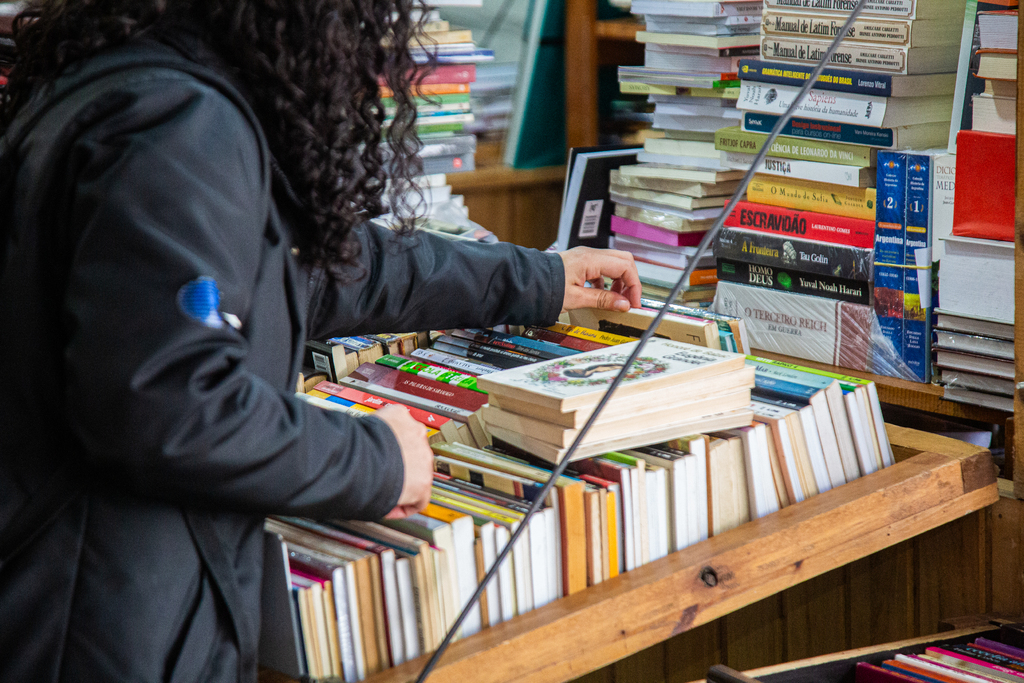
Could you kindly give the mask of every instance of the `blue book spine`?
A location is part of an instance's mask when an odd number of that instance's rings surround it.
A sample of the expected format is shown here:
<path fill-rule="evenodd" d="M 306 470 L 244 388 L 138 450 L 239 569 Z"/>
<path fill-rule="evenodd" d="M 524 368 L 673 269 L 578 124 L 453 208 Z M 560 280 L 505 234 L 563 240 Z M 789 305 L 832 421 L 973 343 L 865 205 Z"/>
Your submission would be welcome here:
<path fill-rule="evenodd" d="M 345 407 L 351 407 L 355 406 L 355 402 L 335 396 L 331 395 L 323 399 L 324 400 L 341 405 Z"/>
<path fill-rule="evenodd" d="M 895 357 L 886 362 L 888 355 L 878 346 L 874 352 L 876 370 L 882 371 L 894 361 L 904 357 L 903 319 L 905 246 L 906 154 L 897 152 L 879 152 L 877 161 L 876 190 L 877 194 L 876 215 L 874 281 L 874 308 L 882 334 L 894 347 Z"/>
<path fill-rule="evenodd" d="M 764 375 L 760 373 L 755 373 L 755 386 L 758 393 L 764 393 L 781 398 L 805 404 L 820 390 L 817 388 Z"/>
<path fill-rule="evenodd" d="M 919 382 L 930 382 L 931 338 L 931 217 L 932 157 L 926 154 L 908 154 L 906 158 L 907 169 L 906 173 L 905 250 L 903 323 L 904 360 Z"/>
<path fill-rule="evenodd" d="M 785 136 L 871 146 L 882 148 L 890 148 L 894 145 L 895 136 L 892 128 L 880 128 L 853 124 L 814 120 L 794 117 L 782 130 L 781 135 Z M 770 133 L 779 117 L 771 114 L 744 112 L 742 129 L 749 132 Z"/>
<path fill-rule="evenodd" d="M 467 328 L 468 332 L 476 334 L 491 335 L 496 338 L 515 344 L 522 347 L 555 354 L 561 356 L 568 356 L 580 353 L 578 350 L 565 348 L 552 343 L 508 334 L 492 330 L 488 330 L 480 328 Z"/>
<path fill-rule="evenodd" d="M 885 97 L 892 96 L 892 76 L 888 74 L 879 74 L 853 70 L 826 68 L 815 83 L 817 89 Z M 758 60 L 740 60 L 739 65 L 739 75 L 741 79 L 746 80 L 784 85 L 802 86 L 812 72 L 813 67 Z"/>

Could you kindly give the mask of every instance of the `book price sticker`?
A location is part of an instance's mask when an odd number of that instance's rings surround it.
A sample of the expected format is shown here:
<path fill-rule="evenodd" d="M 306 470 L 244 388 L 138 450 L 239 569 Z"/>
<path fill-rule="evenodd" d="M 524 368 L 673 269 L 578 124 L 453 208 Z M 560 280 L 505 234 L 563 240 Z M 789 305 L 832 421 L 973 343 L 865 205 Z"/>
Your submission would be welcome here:
<path fill-rule="evenodd" d="M 583 213 L 579 226 L 578 235 L 579 239 L 592 238 L 597 237 L 603 207 L 604 199 L 587 201 L 584 206 Z"/>

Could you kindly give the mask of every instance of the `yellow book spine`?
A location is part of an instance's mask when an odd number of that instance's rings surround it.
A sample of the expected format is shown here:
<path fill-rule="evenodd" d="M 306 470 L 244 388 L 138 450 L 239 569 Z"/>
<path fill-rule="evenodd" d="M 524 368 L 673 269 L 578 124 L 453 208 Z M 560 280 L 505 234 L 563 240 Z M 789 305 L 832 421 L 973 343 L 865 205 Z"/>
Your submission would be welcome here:
<path fill-rule="evenodd" d="M 616 514 L 616 495 L 614 491 L 607 491 L 607 498 L 608 532 L 609 578 L 613 578 L 619 575 L 619 540 L 617 531 Z"/>
<path fill-rule="evenodd" d="M 637 340 L 636 338 L 606 333 L 595 330 L 560 323 L 556 323 L 547 329 L 578 338 L 590 340 L 609 345 L 617 345 Z"/>
<path fill-rule="evenodd" d="M 654 84 L 635 82 L 627 82 L 619 81 L 620 92 L 630 94 L 646 94 L 677 95 L 677 87 L 672 85 Z"/>
<path fill-rule="evenodd" d="M 804 181 L 756 175 L 747 189 L 747 201 L 799 210 L 803 210 L 870 220 L 875 220 L 876 200 L 876 188 L 856 188 Z"/>
<path fill-rule="evenodd" d="M 421 513 L 426 516 L 439 521 L 450 523 L 466 515 L 462 513 L 439 506 L 431 502 Z"/>

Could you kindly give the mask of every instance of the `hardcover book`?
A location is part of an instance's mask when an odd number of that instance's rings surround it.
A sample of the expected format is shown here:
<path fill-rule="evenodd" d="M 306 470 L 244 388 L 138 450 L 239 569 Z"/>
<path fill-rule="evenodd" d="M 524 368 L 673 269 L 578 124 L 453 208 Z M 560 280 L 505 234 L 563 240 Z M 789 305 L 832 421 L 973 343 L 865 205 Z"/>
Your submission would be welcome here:
<path fill-rule="evenodd" d="M 874 220 L 853 218 L 842 215 L 789 210 L 769 205 L 740 201 L 726 219 L 724 226 L 731 228 L 736 228 L 863 249 L 873 249 L 875 227 Z M 838 276 L 853 277 L 839 273 L 832 273 Z"/>
<path fill-rule="evenodd" d="M 720 258 L 779 268 L 795 269 L 810 274 L 836 277 L 864 283 L 872 281 L 873 267 L 873 250 L 850 247 L 736 228 L 723 228 L 718 234 L 714 247 L 714 254 Z"/>
<path fill-rule="evenodd" d="M 769 153 L 773 157 L 794 159 L 857 167 L 874 167 L 876 158 L 876 150 L 868 147 L 832 142 L 823 142 L 783 137 L 778 137 L 771 147 Z M 715 149 L 724 152 L 742 152 L 753 155 L 759 152 L 768 135 L 743 131 L 740 127 L 734 126 L 720 129 L 715 134 Z"/>
<path fill-rule="evenodd" d="M 751 348 L 777 353 L 858 370 L 871 371 L 870 346 L 870 332 L 873 313 L 870 307 L 852 303 L 752 287 L 728 282 L 719 282 L 715 300 L 715 311 L 728 315 L 743 316 Z"/>
<path fill-rule="evenodd" d="M 832 122 L 801 118 L 793 118 L 783 129 L 781 135 L 870 146 L 874 147 L 903 149 L 910 148 L 922 149 L 934 147 L 947 137 L 948 125 L 944 122 L 921 123 L 914 125 L 891 128 L 885 128 L 838 122 Z M 779 117 L 772 114 L 745 112 L 742 123 L 743 131 L 762 133 L 771 133 Z"/>
<path fill-rule="evenodd" d="M 862 304 L 870 304 L 871 292 L 868 283 L 822 275 L 816 275 L 794 270 L 767 265 L 761 265 L 719 258 L 717 272 L 720 281 L 734 282 L 783 291 L 791 292 Z"/>
<path fill-rule="evenodd" d="M 950 73 L 911 75 L 896 75 L 830 67 L 825 69 L 814 84 L 816 89 L 886 97 L 894 96 L 899 97 L 950 94 L 955 92 L 956 74 Z M 760 60 L 741 60 L 739 74 L 741 79 L 801 87 L 813 70 L 813 66 L 800 65 Z"/>
<path fill-rule="evenodd" d="M 620 370 L 637 341 L 609 348 L 479 377 L 479 385 L 489 393 L 532 401 L 555 412 L 566 412 L 593 405 L 600 399 L 608 385 Z M 653 391 L 733 371 L 743 367 L 743 357 L 736 354 L 653 337 L 647 344 L 618 389 L 617 394 L 624 396 Z"/>

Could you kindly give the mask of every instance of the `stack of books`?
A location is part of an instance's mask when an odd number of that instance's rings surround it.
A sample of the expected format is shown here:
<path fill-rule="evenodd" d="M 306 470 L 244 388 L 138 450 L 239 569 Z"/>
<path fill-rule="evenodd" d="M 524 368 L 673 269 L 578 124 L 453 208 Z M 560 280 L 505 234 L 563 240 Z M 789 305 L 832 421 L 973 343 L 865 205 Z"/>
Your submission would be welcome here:
<path fill-rule="evenodd" d="M 738 0 L 701 3 L 638 0 L 632 4 L 632 13 L 644 15 L 647 29 L 637 33 L 637 40 L 645 44 L 645 66 L 619 68 L 620 89 L 625 93 L 646 94 L 653 107 L 654 135 L 648 136 L 635 164 L 623 166 L 611 175 L 611 200 L 616 204 L 611 228 L 616 248 L 630 251 L 637 257 L 640 276 L 650 296 L 663 298 L 681 275 L 705 231 L 718 218 L 743 171 L 725 166 L 714 146 L 714 131 L 737 123 L 741 113 L 736 107 L 738 62 L 741 56 L 757 54 L 761 3 Z M 699 263 L 683 299 L 692 305 L 709 307 L 714 295 L 713 262 Z"/>
<path fill-rule="evenodd" d="M 466 125 L 463 131 L 475 134 L 479 140 L 497 143 L 503 142 L 508 130 L 513 108 L 513 96 L 518 74 L 518 64 L 514 63 L 479 64 L 476 69 L 476 79 L 471 88 L 470 99 L 474 121 Z"/>
<path fill-rule="evenodd" d="M 745 370 L 742 355 L 657 338 L 650 340 L 628 376 L 575 453 L 574 458 L 583 458 L 617 449 L 634 447 L 708 429 L 727 429 L 751 424 L 749 408 L 752 373 Z M 556 464 L 563 458 L 608 386 L 638 342 L 631 342 L 613 347 L 582 353 L 482 376 L 478 383 L 488 394 L 488 405 L 481 415 L 491 436 Z"/>
<path fill-rule="evenodd" d="M 943 240 L 945 253 L 939 265 L 938 318 L 935 346 L 935 365 L 940 368 L 938 381 L 945 386 L 945 395 L 953 400 L 1009 411 L 1013 410 L 1013 323 L 1015 314 L 1014 213 L 1015 136 L 1011 135 L 964 130 L 958 133 L 956 181 L 952 234 Z"/>
<path fill-rule="evenodd" d="M 894 654 L 892 658 L 877 663 L 857 662 L 854 683 L 909 683 L 913 681 L 971 681 L 975 683 L 1002 683 L 1020 678 L 1024 673 L 1024 650 L 979 636 L 973 643 L 959 644 L 952 643 L 929 647 L 919 654 Z"/>
<path fill-rule="evenodd" d="M 797 357 L 923 382 L 930 381 L 930 336 L 933 181 L 945 164 L 944 150 L 914 154 L 895 150 L 931 148 L 945 142 L 952 112 L 959 30 L 952 18 L 963 16 L 963 0 L 920 1 L 896 4 L 869 3 L 831 61 L 850 68 L 826 68 L 759 168 L 744 203 L 731 216 L 717 250 L 720 285 L 715 309 L 721 312 L 757 311 L 748 318 L 752 346 Z M 767 0 L 762 25 L 762 60 L 746 60 L 740 63 L 740 127 L 720 132 L 715 141 L 725 164 L 746 168 L 850 13 L 842 2 L 815 2 L 815 9 L 801 9 L 786 0 Z"/>
<path fill-rule="evenodd" d="M 972 130 L 1014 135 L 1016 131 L 1016 89 L 1018 10 L 1008 10 L 979 12 L 977 18 L 980 48 L 976 51 L 977 67 L 976 78 L 984 81 L 983 91 L 973 95 Z"/>
<path fill-rule="evenodd" d="M 981 317 L 968 313 L 951 313 L 941 308 L 936 310 L 934 353 L 939 383 L 943 385 L 943 394 L 945 399 L 1013 413 L 1014 389 L 1014 325 L 1010 322 Z"/>

